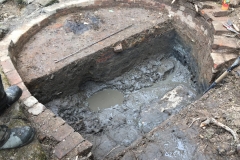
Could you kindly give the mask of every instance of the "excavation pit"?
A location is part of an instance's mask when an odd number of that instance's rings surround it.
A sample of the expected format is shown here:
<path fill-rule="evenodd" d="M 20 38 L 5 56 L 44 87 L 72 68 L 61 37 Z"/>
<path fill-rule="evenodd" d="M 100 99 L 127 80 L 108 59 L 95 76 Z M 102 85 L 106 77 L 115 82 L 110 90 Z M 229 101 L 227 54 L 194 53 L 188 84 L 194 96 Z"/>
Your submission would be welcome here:
<path fill-rule="evenodd" d="M 194 35 L 194 30 L 187 31 L 179 29 L 188 25 L 173 19 L 167 13 L 157 10 L 151 10 L 146 8 L 108 7 L 91 10 L 80 10 L 76 12 L 51 19 L 50 23 L 33 36 L 29 40 L 22 48 L 19 54 L 12 53 L 12 59 L 16 59 L 15 65 L 22 79 L 32 95 L 58 116 L 62 118 L 86 139 L 93 143 L 92 151 L 95 159 L 104 159 L 106 155 L 112 157 L 131 145 L 134 141 L 140 138 L 160 124 L 172 115 L 176 114 L 183 108 L 200 97 L 210 78 L 208 71 L 204 72 L 205 68 L 210 68 L 211 64 L 204 60 L 208 59 L 209 55 L 200 54 L 208 49 L 199 51 L 199 46 L 207 45 L 211 41 L 199 45 L 201 41 L 206 41 L 204 36 L 197 39 L 198 34 Z M 103 103 L 99 108 L 97 100 L 93 98 L 99 96 Z M 115 99 L 112 104 L 108 100 L 109 94 Z M 181 151 L 182 141 L 176 141 Z M 178 151 L 175 156 L 187 156 Z M 205 32 L 209 30 L 202 29 L 195 32 Z M 94 103 L 94 109 L 89 108 L 90 104 Z M 115 51 L 117 46 L 121 46 L 119 50 Z"/>

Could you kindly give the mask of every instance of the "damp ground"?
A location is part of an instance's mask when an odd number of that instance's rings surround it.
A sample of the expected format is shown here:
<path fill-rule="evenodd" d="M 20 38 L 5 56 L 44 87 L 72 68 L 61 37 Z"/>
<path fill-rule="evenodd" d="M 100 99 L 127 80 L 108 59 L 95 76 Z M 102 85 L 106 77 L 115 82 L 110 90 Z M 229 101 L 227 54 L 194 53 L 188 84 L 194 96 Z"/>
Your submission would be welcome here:
<path fill-rule="evenodd" d="M 82 85 L 78 94 L 59 99 L 56 99 L 46 104 L 46 107 L 50 108 L 54 113 L 62 118 L 86 139 L 93 143 L 93 147 L 92 151 L 94 155 L 95 159 L 103 159 L 107 156 L 114 156 L 157 126 L 171 116 L 177 113 L 183 108 L 196 99 L 198 95 L 196 91 L 196 86 L 191 80 L 191 75 L 186 66 L 183 65 L 173 57 L 164 57 L 155 55 L 149 58 L 129 71 L 118 77 L 110 81 L 104 82 L 88 82 Z M 117 148 L 113 152 L 109 153 L 113 148 Z M 105 96 L 110 94 L 112 96 Z"/>

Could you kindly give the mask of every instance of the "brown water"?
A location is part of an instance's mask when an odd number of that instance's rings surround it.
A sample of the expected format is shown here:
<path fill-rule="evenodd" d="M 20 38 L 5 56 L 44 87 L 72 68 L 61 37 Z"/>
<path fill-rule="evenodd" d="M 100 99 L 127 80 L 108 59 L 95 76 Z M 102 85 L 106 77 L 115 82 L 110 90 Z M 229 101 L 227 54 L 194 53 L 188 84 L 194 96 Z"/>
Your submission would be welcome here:
<path fill-rule="evenodd" d="M 88 97 L 87 101 L 89 105 L 89 109 L 90 107 L 91 111 L 98 111 L 103 109 L 112 107 L 116 105 L 121 105 L 123 103 L 124 99 L 124 94 L 119 91 L 110 89 L 106 89 L 98 92 L 94 94 L 89 98 Z"/>

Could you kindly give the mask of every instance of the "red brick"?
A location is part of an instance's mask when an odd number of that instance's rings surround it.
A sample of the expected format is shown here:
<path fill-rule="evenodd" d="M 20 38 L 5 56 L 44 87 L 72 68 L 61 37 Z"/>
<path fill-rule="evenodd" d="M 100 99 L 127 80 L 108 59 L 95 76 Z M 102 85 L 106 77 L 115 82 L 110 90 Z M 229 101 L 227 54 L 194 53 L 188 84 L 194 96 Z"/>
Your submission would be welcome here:
<path fill-rule="evenodd" d="M 56 131 L 58 127 L 64 124 L 65 122 L 62 118 L 58 117 L 48 117 L 47 119 L 43 119 L 40 124 L 41 125 L 41 129 L 42 131 L 46 131 L 48 134 L 52 135 L 52 132 Z"/>
<path fill-rule="evenodd" d="M 88 142 L 90 141 L 85 140 L 85 141 L 81 143 L 76 147 L 78 151 L 78 155 L 86 155 L 91 151 L 92 147 L 92 143 Z"/>
<path fill-rule="evenodd" d="M 20 98 L 20 100 L 24 100 L 32 95 L 31 94 L 28 90 L 23 90 L 23 92 Z"/>
<path fill-rule="evenodd" d="M 44 112 L 43 111 L 40 115 L 36 116 L 32 116 L 31 118 L 34 122 L 35 123 L 38 125 L 39 125 L 44 121 L 50 119 L 50 118 L 55 116 L 55 115 L 51 110 L 47 109 L 45 109 Z"/>
<path fill-rule="evenodd" d="M 15 68 L 10 58 L 10 57 L 6 59 L 2 61 L 1 60 L 1 65 L 3 69 L 4 72 L 6 73 L 15 69 Z"/>
<path fill-rule="evenodd" d="M 230 33 L 223 25 L 223 23 L 224 23 L 226 22 L 214 21 L 212 23 L 215 31 L 215 35 L 227 34 Z"/>
<path fill-rule="evenodd" d="M 59 126 L 59 128 L 58 128 L 52 132 L 51 136 L 53 136 L 57 141 L 61 141 L 65 138 L 70 134 L 75 131 L 74 130 L 72 127 L 65 123 L 64 125 Z"/>
<path fill-rule="evenodd" d="M 215 17 L 213 14 L 214 10 L 212 9 L 204 9 L 200 11 L 202 12 L 200 13 L 203 13 L 207 15 L 209 17 L 214 21 L 225 21 L 225 22 L 230 18 L 226 17 Z"/>
<path fill-rule="evenodd" d="M 220 9 L 216 10 L 213 11 L 213 16 L 218 17 L 220 17 L 229 16 L 227 15 L 231 14 L 232 11 L 228 10 L 224 11 Z"/>
<path fill-rule="evenodd" d="M 22 82 L 22 80 L 17 71 L 15 70 L 11 70 L 13 71 L 10 71 L 7 73 L 6 74 L 7 77 L 9 82 L 11 85 L 15 85 L 21 82 Z"/>
<path fill-rule="evenodd" d="M 228 49 L 228 52 L 238 52 L 239 48 L 237 45 L 236 39 L 232 38 L 229 38 L 221 36 L 214 36 L 214 41 L 212 45 L 212 49 Z"/>
<path fill-rule="evenodd" d="M 235 54 L 225 53 L 226 54 L 222 53 L 211 53 L 211 56 L 213 60 L 214 66 L 213 65 L 214 69 L 219 69 L 226 64 L 231 61 L 238 57 L 239 56 Z"/>
<path fill-rule="evenodd" d="M 85 140 L 82 142 L 71 151 L 63 158 L 66 159 L 74 159 L 77 155 L 80 156 L 87 156 L 89 153 L 90 151 L 91 153 L 92 145 L 89 141 Z"/>
<path fill-rule="evenodd" d="M 67 154 L 79 144 L 84 141 L 83 137 L 78 133 L 76 132 L 71 133 L 65 140 L 64 140 L 58 144 L 56 146 L 54 150 L 54 153 L 56 157 L 60 159 L 64 157 Z"/>

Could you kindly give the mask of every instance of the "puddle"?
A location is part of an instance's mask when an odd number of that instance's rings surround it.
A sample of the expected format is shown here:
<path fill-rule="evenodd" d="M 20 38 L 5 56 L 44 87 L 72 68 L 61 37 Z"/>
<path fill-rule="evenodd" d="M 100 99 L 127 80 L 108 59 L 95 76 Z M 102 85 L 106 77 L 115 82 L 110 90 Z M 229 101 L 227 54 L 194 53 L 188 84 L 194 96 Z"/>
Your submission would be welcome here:
<path fill-rule="evenodd" d="M 116 90 L 109 89 L 105 89 L 107 90 L 100 91 L 94 94 L 89 98 L 88 97 L 87 101 L 89 105 L 89 109 L 90 107 L 91 111 L 99 111 L 103 109 L 112 107 L 116 105 L 121 105 L 123 103 L 124 99 L 124 95 L 120 92 Z"/>

